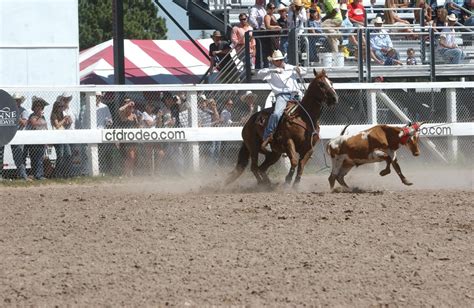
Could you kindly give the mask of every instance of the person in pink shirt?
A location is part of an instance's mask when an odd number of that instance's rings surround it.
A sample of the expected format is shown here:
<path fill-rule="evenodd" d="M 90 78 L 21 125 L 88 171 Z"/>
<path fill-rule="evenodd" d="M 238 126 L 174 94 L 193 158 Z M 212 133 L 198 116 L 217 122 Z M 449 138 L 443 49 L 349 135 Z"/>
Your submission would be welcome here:
<path fill-rule="evenodd" d="M 247 14 L 243 13 L 239 14 L 240 23 L 233 27 L 231 34 L 231 41 L 237 53 L 238 52 L 245 48 L 245 33 L 250 31 L 250 52 L 252 67 L 255 62 L 256 48 L 255 50 L 256 43 L 251 31 L 253 30 L 252 26 L 249 23 Z"/>

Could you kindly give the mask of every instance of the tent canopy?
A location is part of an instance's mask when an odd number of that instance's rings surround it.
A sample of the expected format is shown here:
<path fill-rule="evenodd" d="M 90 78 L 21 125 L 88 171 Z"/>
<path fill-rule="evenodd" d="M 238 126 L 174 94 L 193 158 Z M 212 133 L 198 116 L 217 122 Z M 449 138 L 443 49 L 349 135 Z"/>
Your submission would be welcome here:
<path fill-rule="evenodd" d="M 125 74 L 126 84 L 189 84 L 198 83 L 209 67 L 209 61 L 190 40 L 124 40 Z M 80 80 L 81 84 L 114 84 L 113 47 L 113 40 L 109 40 L 86 50 L 82 51 L 79 56 L 80 68 Z M 207 54 L 212 39 L 195 40 Z"/>

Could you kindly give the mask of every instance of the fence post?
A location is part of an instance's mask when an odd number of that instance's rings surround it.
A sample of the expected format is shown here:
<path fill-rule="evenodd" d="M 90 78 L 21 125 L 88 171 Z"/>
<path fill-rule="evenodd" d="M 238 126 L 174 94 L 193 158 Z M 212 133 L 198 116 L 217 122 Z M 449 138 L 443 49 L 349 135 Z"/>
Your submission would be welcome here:
<path fill-rule="evenodd" d="M 188 93 L 188 97 L 190 106 L 191 116 L 191 127 L 194 128 L 198 128 L 198 106 L 197 101 L 198 103 L 197 92 L 193 91 Z M 200 163 L 199 158 L 199 143 L 197 142 L 193 142 L 191 147 L 192 149 L 192 156 L 193 170 L 198 172 Z"/>
<path fill-rule="evenodd" d="M 453 123 L 457 122 L 457 108 L 456 89 L 452 88 L 448 88 L 446 91 L 446 98 L 447 106 L 446 104 L 447 112 L 447 123 Z M 448 145 L 450 157 L 453 161 L 456 161 L 458 157 L 458 138 L 454 136 L 448 136 Z"/>
<path fill-rule="evenodd" d="M 97 129 L 96 99 L 95 92 L 86 92 L 85 95 L 85 123 L 88 129 Z M 98 144 L 90 144 L 87 148 L 87 160 L 85 169 L 89 175 L 95 176 L 99 176 L 99 167 Z"/>
<path fill-rule="evenodd" d="M 296 31 L 294 28 L 289 30 L 288 37 L 288 63 L 293 65 L 297 65 L 298 61 L 298 45 Z"/>
<path fill-rule="evenodd" d="M 378 123 L 377 114 L 377 107 L 376 90 L 374 89 L 369 89 L 367 92 L 367 118 L 368 124 L 376 124 Z"/>

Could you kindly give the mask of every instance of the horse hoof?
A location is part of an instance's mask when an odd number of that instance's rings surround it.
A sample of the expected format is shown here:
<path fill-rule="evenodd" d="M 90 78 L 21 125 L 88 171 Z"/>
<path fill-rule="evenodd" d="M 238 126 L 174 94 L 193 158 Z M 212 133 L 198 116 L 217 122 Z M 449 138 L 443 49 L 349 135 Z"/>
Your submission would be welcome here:
<path fill-rule="evenodd" d="M 414 183 L 407 181 L 409 180 L 404 180 L 402 181 L 403 183 L 404 184 L 408 186 L 414 185 L 412 184 Z"/>
<path fill-rule="evenodd" d="M 390 170 L 385 170 L 385 169 L 379 172 L 380 176 L 384 176 L 390 173 Z"/>

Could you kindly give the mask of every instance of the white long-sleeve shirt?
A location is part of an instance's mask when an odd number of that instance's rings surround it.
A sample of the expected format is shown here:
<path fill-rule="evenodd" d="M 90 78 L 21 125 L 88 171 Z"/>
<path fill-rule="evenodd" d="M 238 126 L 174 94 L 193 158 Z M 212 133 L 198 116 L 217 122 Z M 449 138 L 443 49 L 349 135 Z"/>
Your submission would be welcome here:
<path fill-rule="evenodd" d="M 275 96 L 282 93 L 290 93 L 294 94 L 297 93 L 301 98 L 302 93 L 298 84 L 298 74 L 295 66 L 289 64 L 285 64 L 283 68 L 278 68 L 276 67 L 260 69 L 257 73 L 257 76 L 262 79 L 269 83 Z M 302 76 L 306 73 L 306 69 L 302 67 L 298 67 Z"/>
<path fill-rule="evenodd" d="M 254 30 L 258 30 L 265 29 L 265 25 L 264 24 L 263 19 L 266 14 L 266 10 L 265 10 L 264 6 L 260 6 L 256 5 L 257 6 L 252 7 L 249 12 L 249 20 L 248 18 L 249 23 L 252 27 Z"/>

